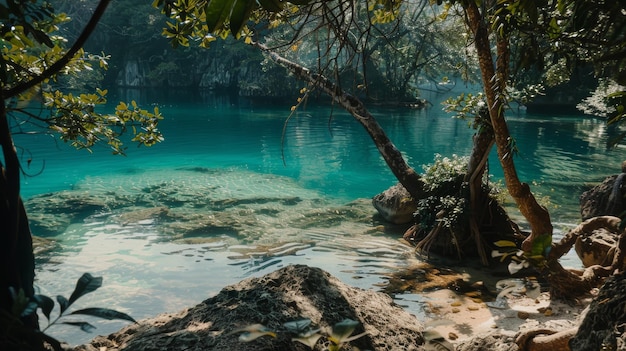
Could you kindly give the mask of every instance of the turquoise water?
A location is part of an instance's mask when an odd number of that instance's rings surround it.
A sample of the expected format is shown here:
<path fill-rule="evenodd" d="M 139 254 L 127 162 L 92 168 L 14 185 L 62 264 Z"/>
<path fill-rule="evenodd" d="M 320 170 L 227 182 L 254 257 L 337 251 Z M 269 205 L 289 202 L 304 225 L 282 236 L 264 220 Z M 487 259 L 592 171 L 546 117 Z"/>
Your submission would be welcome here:
<path fill-rule="evenodd" d="M 33 158 L 25 172 L 38 175 L 22 179 L 22 195 L 28 200 L 50 192 L 63 192 L 69 196 L 90 195 L 103 200 L 104 205 L 65 226 L 53 237 L 60 244 L 54 252 L 41 258 L 37 270 L 38 286 L 45 295 L 70 294 L 76 279 L 84 272 L 104 276 L 104 287 L 80 301 L 81 307 L 98 306 L 120 309 L 138 319 L 191 306 L 218 292 L 224 286 L 251 276 L 258 276 L 288 264 L 303 263 L 324 268 L 350 285 L 378 289 L 385 284 L 387 275 L 416 261 L 413 251 L 399 240 L 403 230 L 384 226 L 374 218 L 369 199 L 396 182 L 361 125 L 338 108 L 308 106 L 287 119 L 292 102 L 271 106 L 209 95 L 184 94 L 165 98 L 140 91 L 128 92 L 144 106 L 158 105 L 165 118 L 161 125 L 166 141 L 149 149 L 129 145 L 127 157 L 114 156 L 102 146 L 92 152 L 76 151 L 47 135 L 17 135 L 16 141 L 21 151 Z M 578 197 L 587 184 L 601 181 L 605 176 L 617 173 L 624 154 L 622 149 L 607 151 L 604 146 L 611 132 L 601 120 L 576 116 L 535 116 L 511 112 L 510 129 L 518 144 L 517 164 L 521 179 L 530 183 L 541 196 L 548 196 L 556 230 L 564 230 L 578 223 Z M 421 165 L 432 162 L 434 155 L 469 154 L 472 132 L 465 121 L 457 120 L 442 112 L 437 102 L 444 96 L 434 96 L 432 107 L 422 110 L 382 108 L 371 111 L 412 166 L 421 171 Z M 87 341 L 92 335 L 54 326 L 50 333 L 73 344 Z M 128 219 L 128 215 L 155 208 L 165 208 L 166 216 Z M 104 334 L 118 329 L 123 323 L 97 321 L 97 333 Z M 397 300 L 417 315 L 422 315 L 421 301 Z M 496 180 L 502 176 L 494 153 L 490 171 Z"/>

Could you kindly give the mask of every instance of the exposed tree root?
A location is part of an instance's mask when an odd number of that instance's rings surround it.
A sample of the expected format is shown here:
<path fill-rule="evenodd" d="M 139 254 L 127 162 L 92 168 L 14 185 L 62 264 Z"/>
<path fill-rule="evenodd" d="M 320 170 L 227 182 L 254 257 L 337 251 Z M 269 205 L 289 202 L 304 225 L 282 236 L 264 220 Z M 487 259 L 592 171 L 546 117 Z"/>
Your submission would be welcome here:
<path fill-rule="evenodd" d="M 589 294 L 593 288 L 597 288 L 611 275 L 624 270 L 624 260 L 626 256 L 626 232 L 619 227 L 622 219 L 612 216 L 602 216 L 589 219 L 583 222 L 564 236 L 560 242 L 554 244 L 543 271 L 550 284 L 552 298 L 573 299 Z M 611 253 L 613 257 L 610 266 L 593 265 L 582 270 L 567 270 L 559 264 L 558 259 L 568 252 L 580 236 L 598 229 L 606 229 L 618 235 L 618 241 Z M 569 340 L 576 335 L 577 328 L 556 332 L 543 329 L 531 330 L 521 334 L 516 341 L 521 351 L 569 351 Z"/>
<path fill-rule="evenodd" d="M 516 343 L 521 351 L 570 351 L 569 345 L 569 341 L 577 332 L 578 328 L 573 328 L 558 332 L 547 329 L 537 329 L 528 331 L 521 334 L 516 338 Z"/>
<path fill-rule="evenodd" d="M 610 216 L 601 216 L 589 219 L 583 222 L 566 234 L 560 242 L 553 244 L 552 249 L 547 259 L 546 266 L 543 271 L 544 275 L 550 283 L 551 289 L 551 294 L 552 298 L 573 299 L 589 294 L 592 289 L 600 286 L 607 277 L 614 273 L 623 269 L 625 255 L 626 253 L 626 242 L 625 233 L 619 229 L 621 218 Z M 579 237 L 585 233 L 589 233 L 600 228 L 603 228 L 619 235 L 617 244 L 612 253 L 613 259 L 610 265 L 606 266 L 594 265 L 587 267 L 583 271 L 575 270 L 568 270 L 562 267 L 558 261 L 563 255 L 569 251 Z"/>

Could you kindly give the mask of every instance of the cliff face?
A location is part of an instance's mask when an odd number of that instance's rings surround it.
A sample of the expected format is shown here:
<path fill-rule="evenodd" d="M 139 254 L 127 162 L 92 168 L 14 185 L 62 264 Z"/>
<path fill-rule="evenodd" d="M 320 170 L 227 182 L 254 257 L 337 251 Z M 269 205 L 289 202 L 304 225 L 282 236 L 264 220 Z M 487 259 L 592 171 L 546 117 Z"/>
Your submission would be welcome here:
<path fill-rule="evenodd" d="M 290 77 L 284 69 L 266 61 L 260 53 L 247 50 L 229 50 L 222 46 L 203 51 L 191 51 L 183 54 L 167 52 L 147 58 L 134 57 L 130 55 L 119 60 L 113 69 L 109 71 L 109 75 L 114 75 L 115 79 L 109 83 L 117 87 L 123 87 L 142 88 L 146 87 L 159 88 L 187 88 L 211 90 L 217 92 L 229 93 L 246 97 L 287 97 L 296 95 L 303 84 Z"/>

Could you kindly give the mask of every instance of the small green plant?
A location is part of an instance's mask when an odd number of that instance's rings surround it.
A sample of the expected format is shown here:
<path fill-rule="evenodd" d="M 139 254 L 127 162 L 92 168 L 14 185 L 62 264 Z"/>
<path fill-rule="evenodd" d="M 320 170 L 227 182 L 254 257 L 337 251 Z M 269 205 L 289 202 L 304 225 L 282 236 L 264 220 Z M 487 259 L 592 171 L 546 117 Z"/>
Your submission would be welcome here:
<path fill-rule="evenodd" d="M 283 331 L 292 335 L 292 340 L 306 345 L 312 350 L 320 338 L 325 337 L 329 342 L 328 351 L 340 351 L 344 345 L 365 335 L 366 332 L 352 336 L 351 335 L 360 323 L 349 318 L 335 324 L 330 331 L 325 331 L 318 329 L 311 328 L 311 319 L 300 319 L 283 324 Z M 277 333 L 260 324 L 254 324 L 234 331 L 234 333 L 240 333 L 239 340 L 243 342 L 249 342 L 263 336 L 267 336 L 276 337 Z"/>
<path fill-rule="evenodd" d="M 435 154 L 433 164 L 423 165 L 423 181 L 431 191 L 442 186 L 442 184 L 449 182 L 453 182 L 460 176 L 464 176 L 467 169 L 467 165 L 469 161 L 469 157 L 465 156 L 459 156 L 454 154 L 450 157 L 444 157 L 439 154 Z"/>
<path fill-rule="evenodd" d="M 84 273 L 77 281 L 76 286 L 69 299 L 61 295 L 56 296 L 56 300 L 59 306 L 59 314 L 55 319 L 51 320 L 51 315 L 55 305 L 53 299 L 47 296 L 38 294 L 29 299 L 24 295 L 23 291 L 11 291 L 13 302 L 13 315 L 18 318 L 13 318 L 14 325 L 10 327 L 21 337 L 32 337 L 48 344 L 56 351 L 62 351 L 63 349 L 59 341 L 47 334 L 46 331 L 52 326 L 59 323 L 75 326 L 86 332 L 92 332 L 96 327 L 86 321 L 65 320 L 68 316 L 85 315 L 111 320 L 116 319 L 125 320 L 136 323 L 134 319 L 127 314 L 111 309 L 94 307 L 75 310 L 70 312 L 69 309 L 75 301 L 86 294 L 94 291 L 101 287 L 103 281 L 102 277 L 95 277 L 88 273 Z M 21 320 L 25 320 L 31 318 L 37 318 L 37 312 L 39 308 L 47 320 L 47 324 L 45 328 L 34 332 L 34 335 L 29 335 L 21 326 Z"/>
<path fill-rule="evenodd" d="M 542 267 L 545 263 L 545 259 L 551 248 L 551 235 L 541 235 L 533 242 L 533 246 L 530 252 L 525 252 L 517 247 L 517 246 L 514 242 L 505 240 L 496 241 L 494 244 L 498 249 L 492 251 L 492 258 L 500 257 L 500 262 L 504 262 L 505 259 L 510 259 L 508 266 L 508 270 L 510 274 L 514 274 L 525 268 L 534 267 Z"/>
<path fill-rule="evenodd" d="M 433 228 L 440 225 L 451 230 L 455 230 L 457 226 L 462 226 L 468 204 L 464 196 L 463 185 L 459 180 L 464 176 L 468 162 L 468 158 L 454 155 L 450 158 L 436 154 L 435 159 L 433 164 L 423 166 L 424 171 L 423 178 L 426 190 L 432 194 L 423 198 L 418 201 L 417 206 L 416 216 L 424 228 Z"/>

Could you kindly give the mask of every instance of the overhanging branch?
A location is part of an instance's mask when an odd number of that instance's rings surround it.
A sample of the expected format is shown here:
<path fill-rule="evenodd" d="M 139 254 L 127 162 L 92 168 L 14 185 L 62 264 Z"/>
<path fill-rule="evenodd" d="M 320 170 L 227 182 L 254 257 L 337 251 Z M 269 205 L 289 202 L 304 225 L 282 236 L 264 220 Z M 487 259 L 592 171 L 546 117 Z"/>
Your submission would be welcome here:
<path fill-rule="evenodd" d="M 268 54 L 274 62 L 284 67 L 298 78 L 305 81 L 329 95 L 333 101 L 339 104 L 357 120 L 366 130 L 374 142 L 377 148 L 392 172 L 399 182 L 404 186 L 414 199 L 419 199 L 423 197 L 423 182 L 419 174 L 406 163 L 401 153 L 390 140 L 382 128 L 358 98 L 342 90 L 337 84 L 321 74 L 315 73 L 308 69 L 279 55 L 262 44 L 258 43 L 255 45 Z"/>
<path fill-rule="evenodd" d="M 3 91 L 3 97 L 6 99 L 14 97 L 34 87 L 56 74 L 67 65 L 83 46 L 95 28 L 111 0 L 101 0 L 95 10 L 91 18 L 74 44 L 61 58 L 40 74 L 34 77 L 30 80 Z"/>

